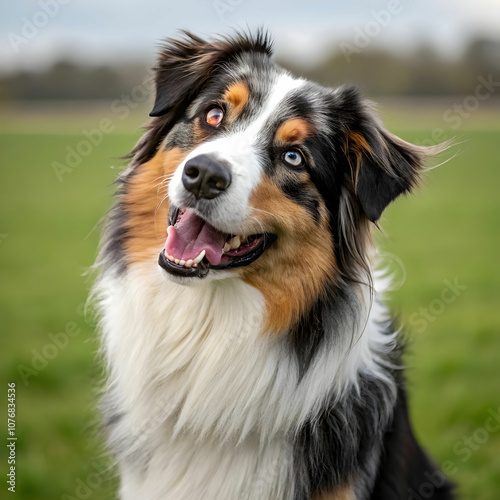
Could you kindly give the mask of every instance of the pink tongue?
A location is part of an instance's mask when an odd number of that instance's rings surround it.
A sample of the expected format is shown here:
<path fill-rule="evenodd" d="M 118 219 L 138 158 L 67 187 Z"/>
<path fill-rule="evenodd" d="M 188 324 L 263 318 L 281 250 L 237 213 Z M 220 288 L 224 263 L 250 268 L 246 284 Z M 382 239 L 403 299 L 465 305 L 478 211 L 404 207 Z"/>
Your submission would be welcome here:
<path fill-rule="evenodd" d="M 191 210 L 187 209 L 182 216 L 176 227 L 170 225 L 167 230 L 168 235 L 165 246 L 165 252 L 177 259 L 186 261 L 193 260 L 199 255 L 202 250 L 206 252 L 205 256 L 211 265 L 219 265 L 222 255 L 222 251 L 227 235 L 220 232 L 199 217 Z"/>

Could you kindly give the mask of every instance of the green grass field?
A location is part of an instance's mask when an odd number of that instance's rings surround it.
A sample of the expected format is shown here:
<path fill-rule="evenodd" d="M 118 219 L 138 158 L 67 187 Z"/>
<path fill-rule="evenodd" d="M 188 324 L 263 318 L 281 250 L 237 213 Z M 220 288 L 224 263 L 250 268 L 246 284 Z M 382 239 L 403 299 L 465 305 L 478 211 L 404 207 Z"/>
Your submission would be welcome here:
<path fill-rule="evenodd" d="M 3 416 L 7 397 L 7 382 L 17 383 L 17 498 L 33 500 L 46 499 L 111 499 L 116 484 L 94 434 L 97 418 L 94 409 L 102 370 L 95 360 L 97 345 L 91 322 L 81 312 L 90 284 L 82 275 L 94 261 L 99 231 L 95 226 L 110 204 L 113 189 L 111 184 L 122 162 L 114 159 L 128 152 L 141 132 L 133 128 L 142 118 L 120 122 L 105 110 L 45 118 L 41 115 L 5 113 L 0 122 L 0 198 L 1 334 L 0 366 L 4 389 L 1 407 Z M 391 307 L 413 333 L 407 360 L 413 420 L 418 436 L 439 463 L 449 469 L 465 499 L 496 500 L 500 497 L 500 430 L 493 428 L 490 414 L 500 414 L 499 358 L 500 354 L 500 318 L 499 314 L 500 264 L 499 204 L 500 166 L 497 153 L 500 140 L 500 124 L 485 119 L 483 127 L 479 115 L 459 132 L 461 154 L 445 165 L 430 172 L 422 190 L 411 198 L 399 200 L 387 210 L 382 224 L 385 236 L 378 238 L 390 261 L 395 255 L 398 268 L 404 267 L 406 278 L 400 289 L 389 297 Z M 110 118 L 116 126 L 72 171 L 63 173 L 61 182 L 53 171 L 52 161 L 65 162 L 66 146 L 75 148 L 84 137 L 81 130 L 96 127 L 101 118 Z M 416 121 L 387 110 L 386 122 L 393 131 L 409 141 L 425 141 L 434 126 L 442 126 L 421 113 Z M 3 444 L 2 471 L 6 474 L 7 450 Z M 6 418 L 2 416 L 2 436 L 6 435 Z"/>

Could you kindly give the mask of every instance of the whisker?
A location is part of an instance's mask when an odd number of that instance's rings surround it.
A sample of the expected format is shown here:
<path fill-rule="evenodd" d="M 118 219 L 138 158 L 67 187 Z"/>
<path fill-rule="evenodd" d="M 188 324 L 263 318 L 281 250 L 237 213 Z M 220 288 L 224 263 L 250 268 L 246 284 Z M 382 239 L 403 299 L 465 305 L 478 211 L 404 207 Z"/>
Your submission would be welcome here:
<path fill-rule="evenodd" d="M 260 227 L 263 235 L 264 234 L 266 233 L 266 232 L 264 227 L 261 221 L 259 221 L 256 217 L 252 216 L 250 216 L 250 218 L 256 221 Z"/>
<path fill-rule="evenodd" d="M 162 198 L 161 199 L 156 206 L 154 213 L 154 220 L 155 230 L 155 234 L 157 234 L 156 216 L 158 211 L 163 203 L 165 201 L 169 198 L 168 191 L 165 196 Z"/>
<path fill-rule="evenodd" d="M 171 174 L 167 175 L 161 176 L 154 180 L 153 182 L 158 180 L 161 179 L 161 181 L 156 185 L 160 186 L 165 185 L 172 179 L 175 174 Z"/>
<path fill-rule="evenodd" d="M 282 216 L 260 209 L 253 207 L 252 208 L 253 210 L 269 215 L 276 218 L 280 219 L 284 222 L 286 222 L 286 219 Z"/>

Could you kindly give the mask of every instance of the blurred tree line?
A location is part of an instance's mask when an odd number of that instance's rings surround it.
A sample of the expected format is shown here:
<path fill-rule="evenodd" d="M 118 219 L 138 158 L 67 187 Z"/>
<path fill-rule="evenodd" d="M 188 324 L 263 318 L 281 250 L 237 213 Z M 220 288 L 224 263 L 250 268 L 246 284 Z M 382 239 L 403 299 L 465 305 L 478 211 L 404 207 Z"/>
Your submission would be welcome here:
<path fill-rule="evenodd" d="M 333 52 L 331 56 L 313 68 L 305 70 L 291 60 L 281 60 L 281 64 L 295 73 L 312 79 L 326 85 L 338 85 L 346 83 L 357 83 L 369 96 L 424 96 L 467 95 L 475 92 L 478 77 L 490 77 L 495 82 L 500 82 L 500 42 L 487 39 L 477 39 L 472 41 L 460 57 L 453 59 L 443 57 L 431 46 L 422 45 L 412 53 L 402 55 L 379 48 L 366 48 L 347 57 L 340 51 Z M 42 72 L 19 71 L 15 73 L 0 76 L 0 100 L 69 99 L 113 99 L 143 83 L 149 69 L 139 64 L 92 67 L 79 65 L 68 61 L 61 61 Z"/>
<path fill-rule="evenodd" d="M 41 72 L 20 71 L 6 75 L 0 75 L 0 100 L 22 100 L 55 99 L 67 100 L 82 99 L 113 99 L 124 93 L 130 93 L 130 89 L 141 84 L 147 73 L 147 68 L 138 64 L 130 64 L 122 66 L 103 66 L 93 67 L 80 65 L 69 61 L 61 61 L 56 63 L 51 67 Z"/>
<path fill-rule="evenodd" d="M 492 80 L 500 83 L 500 42 L 486 39 L 477 39 L 472 41 L 460 57 L 454 59 L 446 58 L 438 54 L 432 46 L 423 45 L 413 52 L 405 55 L 401 55 L 386 50 L 376 49 L 366 49 L 350 56 L 350 63 L 342 52 L 332 54 L 326 61 L 311 70 L 303 72 L 305 76 L 326 85 L 338 85 L 346 83 L 356 83 L 370 96 L 427 96 L 466 95 L 473 94 L 478 84 L 478 78 L 492 76 Z M 294 71 L 300 69 L 287 65 Z"/>

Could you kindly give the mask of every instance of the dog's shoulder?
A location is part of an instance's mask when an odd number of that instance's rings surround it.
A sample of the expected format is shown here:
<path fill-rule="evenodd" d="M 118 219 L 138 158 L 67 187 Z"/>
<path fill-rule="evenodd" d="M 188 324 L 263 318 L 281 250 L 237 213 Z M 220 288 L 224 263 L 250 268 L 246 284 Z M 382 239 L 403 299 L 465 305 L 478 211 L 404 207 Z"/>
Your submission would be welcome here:
<path fill-rule="evenodd" d="M 430 499 L 435 500 L 450 500 L 454 498 L 453 491 L 453 485 L 432 461 L 419 444 L 413 432 L 409 414 L 406 389 L 402 383 L 398 389 L 398 395 L 392 422 L 384 437 L 384 448 L 371 500 L 399 500 L 405 498 L 412 500 Z"/>

